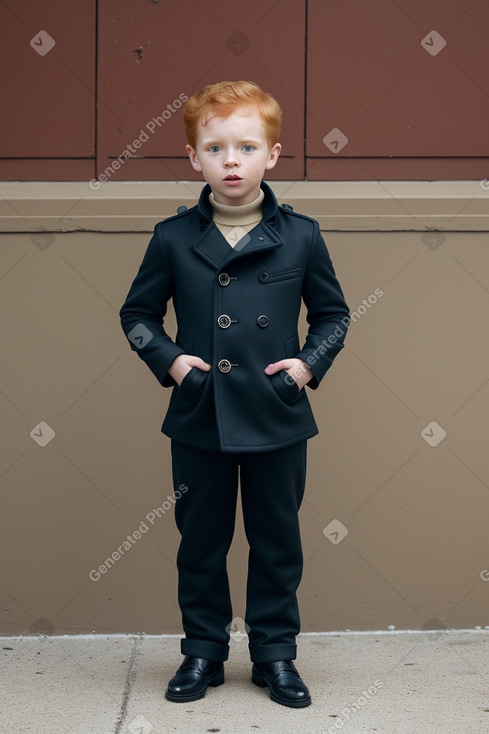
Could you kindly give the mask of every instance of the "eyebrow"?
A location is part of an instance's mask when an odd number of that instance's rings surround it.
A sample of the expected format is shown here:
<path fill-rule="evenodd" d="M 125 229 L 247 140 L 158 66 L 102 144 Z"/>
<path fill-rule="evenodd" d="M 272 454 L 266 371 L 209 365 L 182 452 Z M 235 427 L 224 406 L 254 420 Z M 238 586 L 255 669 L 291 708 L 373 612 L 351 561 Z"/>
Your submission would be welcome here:
<path fill-rule="evenodd" d="M 261 141 L 251 138 L 244 138 L 237 143 L 239 144 L 252 144 L 259 145 Z M 218 139 L 212 139 L 206 140 L 204 139 L 200 144 L 207 146 L 214 145 L 218 145 L 222 142 Z"/>

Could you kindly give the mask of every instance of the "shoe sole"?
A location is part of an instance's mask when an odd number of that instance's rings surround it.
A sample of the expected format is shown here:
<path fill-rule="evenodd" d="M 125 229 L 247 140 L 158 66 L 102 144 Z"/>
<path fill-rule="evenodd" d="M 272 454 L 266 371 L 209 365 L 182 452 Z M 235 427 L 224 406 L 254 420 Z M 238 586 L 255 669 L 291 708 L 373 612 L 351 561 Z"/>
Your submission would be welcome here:
<path fill-rule="evenodd" d="M 165 699 L 175 702 L 181 702 L 183 703 L 198 700 L 204 697 L 209 686 L 217 687 L 225 683 L 224 671 L 220 671 L 213 676 L 213 677 L 204 689 L 204 690 L 196 694 L 180 695 L 171 693 L 167 690 L 165 694 Z"/>
<path fill-rule="evenodd" d="M 265 687 L 269 687 L 270 695 L 271 700 L 280 704 L 286 706 L 294 708 L 300 708 L 309 706 L 311 703 L 311 697 L 309 697 L 300 701 L 291 701 L 288 699 L 282 698 L 273 693 L 265 679 L 262 675 L 252 672 L 252 682 L 256 685 L 263 688 Z"/>

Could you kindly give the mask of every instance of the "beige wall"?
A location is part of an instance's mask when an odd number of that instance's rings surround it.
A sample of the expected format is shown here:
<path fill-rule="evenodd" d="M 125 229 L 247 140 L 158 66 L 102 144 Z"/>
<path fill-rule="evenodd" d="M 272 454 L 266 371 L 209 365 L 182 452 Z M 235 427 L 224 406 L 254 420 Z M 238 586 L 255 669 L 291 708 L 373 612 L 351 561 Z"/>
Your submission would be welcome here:
<path fill-rule="evenodd" d="M 487 336 L 489 309 L 489 258 L 486 232 L 325 232 L 334 264 L 352 311 L 379 288 L 383 293 L 369 308 L 361 306 L 345 347 L 320 387 L 310 395 L 321 433 L 309 442 L 309 481 L 301 513 L 305 566 L 299 593 L 303 631 L 358 629 L 487 626 L 489 620 L 489 557 L 487 525 L 489 513 L 488 411 L 489 407 L 489 354 Z M 171 507 L 152 525 L 147 516 L 171 494 L 169 440 L 159 432 L 169 396 L 129 347 L 119 325 L 118 312 L 150 238 L 148 232 L 125 233 L 75 232 L 26 232 L 2 234 L 0 272 L 3 372 L 1 400 L 3 427 L 0 491 L 0 570 L 1 633 L 180 632 L 175 561 L 178 539 Z M 238 526 L 229 561 L 235 615 L 243 618 L 247 547 L 238 511 Z M 88 577 L 131 535 L 130 548 L 99 581 Z M 322 531 L 333 520 L 347 527 L 348 535 L 334 545 Z M 43 420 L 56 434 L 44 448 L 35 442 L 47 437 L 46 428 L 30 433 Z M 447 435 L 434 447 L 440 428 L 424 430 L 434 420 Z M 137 541 L 133 535 L 143 523 L 149 528 Z"/>

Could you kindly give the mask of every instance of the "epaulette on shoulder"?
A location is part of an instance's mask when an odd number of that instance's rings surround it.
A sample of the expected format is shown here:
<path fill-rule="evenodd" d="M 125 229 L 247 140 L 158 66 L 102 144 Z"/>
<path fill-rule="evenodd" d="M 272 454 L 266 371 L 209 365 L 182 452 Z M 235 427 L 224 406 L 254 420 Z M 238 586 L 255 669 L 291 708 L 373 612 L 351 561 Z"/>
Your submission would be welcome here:
<path fill-rule="evenodd" d="M 313 218 L 300 212 L 296 212 L 294 211 L 292 206 L 288 204 L 284 203 L 279 205 L 282 210 L 283 210 L 294 217 L 304 220 L 309 221 L 315 221 Z"/>
<path fill-rule="evenodd" d="M 196 206 L 188 208 L 185 204 L 178 206 L 175 214 L 166 217 L 158 224 L 167 224 L 179 219 L 183 216 L 189 215 L 195 210 Z"/>

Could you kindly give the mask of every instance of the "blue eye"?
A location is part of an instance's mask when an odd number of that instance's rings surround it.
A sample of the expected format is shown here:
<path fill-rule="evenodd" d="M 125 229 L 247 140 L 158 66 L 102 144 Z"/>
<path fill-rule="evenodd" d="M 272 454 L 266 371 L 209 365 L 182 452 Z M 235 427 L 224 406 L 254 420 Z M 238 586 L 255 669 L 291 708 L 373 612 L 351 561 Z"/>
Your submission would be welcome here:
<path fill-rule="evenodd" d="M 243 148 L 245 151 L 246 152 L 251 152 L 255 149 L 254 146 L 247 144 L 243 146 Z"/>
<path fill-rule="evenodd" d="M 213 146 L 210 146 L 209 151 L 214 153 L 219 151 L 219 146 L 215 145 L 211 145 Z"/>

